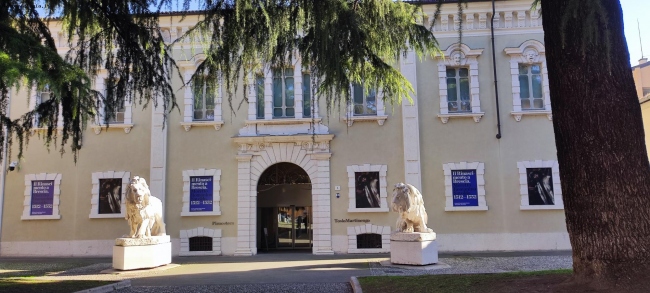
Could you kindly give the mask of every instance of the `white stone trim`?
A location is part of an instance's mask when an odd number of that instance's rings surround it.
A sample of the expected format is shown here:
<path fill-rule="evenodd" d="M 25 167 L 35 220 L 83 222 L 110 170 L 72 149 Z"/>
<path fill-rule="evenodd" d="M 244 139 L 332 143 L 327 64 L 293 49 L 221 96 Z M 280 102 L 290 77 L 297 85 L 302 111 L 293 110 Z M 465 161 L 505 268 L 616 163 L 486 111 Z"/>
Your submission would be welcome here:
<path fill-rule="evenodd" d="M 130 182 L 130 172 L 122 171 L 108 171 L 104 172 L 92 172 L 91 208 L 89 218 L 124 218 L 126 214 L 126 204 L 125 195 L 127 186 Z M 118 178 L 122 179 L 121 195 L 120 204 L 121 202 L 120 214 L 99 214 L 99 199 L 100 179 L 118 179 Z"/>
<path fill-rule="evenodd" d="M 519 170 L 520 178 L 519 176 L 521 203 L 520 210 L 559 210 L 564 209 L 560 179 L 558 162 L 554 160 L 549 160 L 545 161 L 539 160 L 533 161 L 521 161 L 516 163 Z M 529 205 L 527 174 L 526 169 L 529 168 L 551 168 L 552 170 L 553 189 L 554 197 L 554 205 Z"/>
<path fill-rule="evenodd" d="M 536 40 L 529 40 L 522 43 L 519 47 L 509 48 L 505 48 L 504 51 L 510 58 L 510 64 L 512 88 L 513 106 L 513 110 L 510 114 L 519 122 L 524 115 L 545 115 L 550 120 L 552 120 L 552 112 L 550 95 L 547 64 L 545 56 L 545 48 L 543 44 Z M 520 91 L 519 74 L 519 64 L 541 64 L 542 82 L 542 93 L 544 100 L 544 109 L 538 110 L 522 110 L 521 105 Z M 531 59 L 524 55 L 528 52 L 531 53 Z"/>
<path fill-rule="evenodd" d="M 438 59 L 439 94 L 440 98 L 440 112 L 438 116 L 445 125 L 450 118 L 471 118 L 478 123 L 484 114 L 481 109 L 480 104 L 480 97 L 478 58 L 482 53 L 484 49 L 471 49 L 468 45 L 455 43 L 449 46 Z M 459 113 L 449 112 L 448 108 L 446 71 L 448 67 L 456 68 L 461 67 L 469 67 L 471 112 Z M 456 56 L 460 58 L 455 60 Z"/>
<path fill-rule="evenodd" d="M 59 212 L 60 198 L 60 186 L 61 182 L 62 174 L 58 173 L 40 173 L 38 174 L 26 174 L 24 184 L 25 182 L 25 188 L 24 195 L 25 197 L 23 205 L 24 205 L 23 213 L 20 220 L 57 220 L 62 218 Z M 31 207 L 31 202 L 32 194 L 31 196 L 32 182 L 35 180 L 54 180 L 53 203 L 53 210 L 52 215 L 36 216 L 30 215 Z"/>
<path fill-rule="evenodd" d="M 216 91 L 214 114 L 214 118 L 213 121 L 194 121 L 193 116 L 194 94 L 193 96 L 192 88 L 189 84 L 192 76 L 195 72 L 196 68 L 203 60 L 201 56 L 192 61 L 183 61 L 179 63 L 183 71 L 183 75 L 184 83 L 187 84 L 184 88 L 183 107 L 183 119 L 180 124 L 184 129 L 185 131 L 189 131 L 193 127 L 213 127 L 216 131 L 220 130 L 224 123 L 222 106 L 223 100 L 223 89 L 221 81 Z"/>
<path fill-rule="evenodd" d="M 124 105 L 124 122 L 121 123 L 117 122 L 111 122 L 109 126 L 104 123 L 104 111 L 103 104 L 100 103 L 99 111 L 94 124 L 90 126 L 94 130 L 95 134 L 100 134 L 102 130 L 107 131 L 111 129 L 121 129 L 128 134 L 131 130 L 134 125 L 132 119 L 132 109 L 133 107 L 131 101 L 125 98 Z M 107 73 L 105 70 L 101 70 L 98 74 L 95 81 L 95 86 L 98 91 L 104 91 L 106 86 L 105 84 L 105 80 L 107 77 Z"/>
<path fill-rule="evenodd" d="M 449 163 L 443 164 L 443 168 L 445 179 L 445 196 L 446 200 L 445 211 L 485 211 L 489 209 L 486 202 L 485 180 L 484 177 L 485 170 L 484 163 L 480 162 L 461 162 L 457 163 Z M 451 172 L 454 170 L 476 170 L 477 191 L 478 197 L 478 206 L 464 207 L 457 207 L 453 206 L 453 196 L 452 179 Z"/>
<path fill-rule="evenodd" d="M 402 104 L 402 119 L 403 143 L 404 153 L 403 155 L 405 170 L 404 178 L 405 182 L 415 186 L 418 190 L 422 190 L 421 181 L 420 150 L 420 138 L 418 104 L 418 90 L 416 56 L 414 50 L 409 50 L 402 58 L 400 64 L 400 70 L 403 76 L 412 84 L 414 91 L 410 94 L 411 102 L 405 101 Z"/>
<path fill-rule="evenodd" d="M 222 255 L 221 247 L 221 243 L 222 233 L 221 229 L 212 229 L 201 227 L 187 230 L 180 230 L 180 247 L 179 256 L 193 256 L 216 255 Z M 192 237 L 211 237 L 213 241 L 212 251 L 189 251 L 189 239 Z"/>
<path fill-rule="evenodd" d="M 343 118 L 343 121 L 347 123 L 348 127 L 351 127 L 355 121 L 362 122 L 368 121 L 376 122 L 381 126 L 384 124 L 388 117 L 385 112 L 385 107 L 383 99 L 384 95 L 383 90 L 379 89 L 376 95 L 376 103 L 377 110 L 375 115 L 361 115 L 355 116 L 353 112 L 353 106 L 351 102 L 346 108 L 346 117 Z M 353 86 L 351 84 L 350 89 L 351 94 L 354 94 L 353 90 Z"/>
<path fill-rule="evenodd" d="M 389 210 L 387 202 L 388 191 L 387 186 L 387 165 L 378 165 L 364 164 L 362 165 L 353 165 L 347 166 L 349 195 L 349 205 L 348 212 L 388 212 Z M 355 176 L 355 172 L 378 172 L 379 174 L 380 208 L 356 208 Z"/>
<path fill-rule="evenodd" d="M 192 170 L 182 170 L 183 184 L 183 198 L 182 196 L 183 203 L 181 216 L 216 216 L 221 215 L 220 204 L 220 187 L 221 169 L 196 169 Z M 190 212 L 190 176 L 213 176 L 213 200 L 212 198 L 213 206 L 213 211 L 209 212 Z"/>
<path fill-rule="evenodd" d="M 390 253 L 390 238 L 391 230 L 390 226 L 379 226 L 372 224 L 367 224 L 359 226 L 351 227 L 347 227 L 348 243 L 348 253 Z M 380 234 L 382 237 L 382 249 L 357 249 L 357 235 L 367 233 Z"/>
<path fill-rule="evenodd" d="M 271 165 L 281 162 L 291 162 L 303 168 L 310 177 L 312 188 L 313 228 L 313 242 L 312 253 L 319 255 L 330 255 L 334 253 L 332 248 L 331 213 L 330 184 L 330 142 L 334 136 L 333 134 L 323 135 L 262 136 L 246 136 L 232 138 L 239 147 L 237 158 L 238 163 L 237 226 L 237 248 L 235 255 L 249 256 L 257 254 L 256 236 L 257 230 L 257 183 L 261 174 Z"/>

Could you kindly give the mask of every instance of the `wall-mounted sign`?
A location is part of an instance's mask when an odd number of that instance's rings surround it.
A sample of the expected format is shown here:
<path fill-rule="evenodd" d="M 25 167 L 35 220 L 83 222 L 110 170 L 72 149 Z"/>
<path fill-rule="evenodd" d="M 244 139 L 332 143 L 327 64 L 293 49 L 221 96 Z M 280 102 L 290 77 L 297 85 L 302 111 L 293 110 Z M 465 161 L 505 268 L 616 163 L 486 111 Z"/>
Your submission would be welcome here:
<path fill-rule="evenodd" d="M 478 206 L 478 192 L 476 170 L 452 170 L 451 173 L 452 186 L 453 200 L 453 206 Z"/>
<path fill-rule="evenodd" d="M 370 221 L 370 219 L 334 219 L 335 223 L 353 223 L 358 222 L 369 223 Z"/>
<path fill-rule="evenodd" d="M 234 222 L 212 222 L 212 225 L 234 225 Z"/>
<path fill-rule="evenodd" d="M 43 215 L 53 215 L 53 208 L 54 186 L 54 180 L 32 180 L 31 201 L 31 206 L 30 215 L 34 216 Z"/>
<path fill-rule="evenodd" d="M 190 201 L 189 212 L 206 212 L 213 211 L 213 176 L 190 176 Z"/>

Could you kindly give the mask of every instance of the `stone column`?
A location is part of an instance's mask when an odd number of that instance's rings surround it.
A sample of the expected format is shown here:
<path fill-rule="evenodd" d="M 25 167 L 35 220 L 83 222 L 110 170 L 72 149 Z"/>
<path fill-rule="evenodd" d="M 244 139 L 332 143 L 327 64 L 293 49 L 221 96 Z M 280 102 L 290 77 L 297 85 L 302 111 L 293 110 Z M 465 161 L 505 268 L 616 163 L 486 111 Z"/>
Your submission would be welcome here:
<path fill-rule="evenodd" d="M 236 156 L 238 163 L 238 189 L 237 226 L 237 248 L 234 255 L 241 256 L 250 256 L 256 254 L 256 240 L 255 236 L 256 216 L 256 197 L 252 196 L 256 191 L 252 189 L 251 182 L 251 166 L 252 154 L 241 154 Z M 248 145 L 243 145 L 244 148 Z"/>
<path fill-rule="evenodd" d="M 320 255 L 330 255 L 334 254 L 332 247 L 331 216 L 330 180 L 330 161 L 331 153 L 315 153 L 311 154 L 311 158 L 317 166 L 317 170 L 314 182 L 312 182 L 313 223 L 313 254 Z"/>
<path fill-rule="evenodd" d="M 169 127 L 164 125 L 164 115 L 163 102 L 161 101 L 162 97 L 159 97 L 158 106 L 152 106 L 152 113 L 151 138 L 150 161 L 150 176 L 148 183 L 152 195 L 159 198 L 163 205 L 163 215 L 165 215 L 165 209 L 166 203 L 165 199 L 166 167 L 167 136 L 168 128 Z"/>

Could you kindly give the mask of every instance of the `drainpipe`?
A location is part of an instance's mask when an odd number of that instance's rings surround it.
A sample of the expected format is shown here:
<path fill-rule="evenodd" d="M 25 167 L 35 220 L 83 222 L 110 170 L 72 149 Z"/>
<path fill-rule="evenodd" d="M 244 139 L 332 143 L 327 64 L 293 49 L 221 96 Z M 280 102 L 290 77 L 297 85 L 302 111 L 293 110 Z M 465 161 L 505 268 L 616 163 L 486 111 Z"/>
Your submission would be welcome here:
<path fill-rule="evenodd" d="M 495 15 L 496 14 L 495 9 L 495 0 L 492 0 L 492 8 L 491 27 L 490 25 L 491 31 L 491 35 L 492 55 L 493 67 L 494 81 L 495 97 L 496 103 L 497 125 L 497 131 L 496 138 L 499 139 L 502 137 L 501 132 L 500 114 L 499 101 L 498 88 L 496 62 L 495 49 L 494 26 L 493 28 Z"/>
<path fill-rule="evenodd" d="M 0 245 L 1 247 L 2 231 L 3 210 L 4 206 L 5 186 L 7 171 L 7 160 L 8 162 L 7 153 L 7 141 L 6 136 L 3 145 L 2 160 L 0 172 Z M 9 115 L 11 103 L 11 89 L 9 92 L 9 97 L 5 115 L 8 117 Z M 9 135 L 8 127 L 7 129 L 6 125 L 3 130 L 5 134 L 5 136 Z M 1 250 L 0 253 L 1 256 Z"/>

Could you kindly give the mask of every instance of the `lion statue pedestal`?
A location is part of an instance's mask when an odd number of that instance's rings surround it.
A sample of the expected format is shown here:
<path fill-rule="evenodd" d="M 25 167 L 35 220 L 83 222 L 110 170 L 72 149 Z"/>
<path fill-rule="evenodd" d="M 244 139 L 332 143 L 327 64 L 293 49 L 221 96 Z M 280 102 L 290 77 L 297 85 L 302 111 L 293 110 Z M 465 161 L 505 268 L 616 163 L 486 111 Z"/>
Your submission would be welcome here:
<path fill-rule="evenodd" d="M 397 230 L 391 234 L 390 241 L 390 260 L 392 264 L 415 265 L 425 265 L 436 264 L 438 261 L 438 248 L 436 240 L 436 234 L 426 225 L 428 218 L 424 207 L 422 195 L 416 188 L 409 184 L 399 183 L 395 185 L 393 193 L 393 199 L 391 205 L 392 210 L 399 213 L 396 226 Z"/>
<path fill-rule="evenodd" d="M 119 270 L 131 270 L 157 267 L 171 263 L 171 245 L 170 236 L 166 235 L 165 228 L 162 218 L 162 202 L 157 198 L 151 195 L 149 188 L 144 179 L 135 175 L 132 179 L 126 190 L 126 206 L 127 210 L 126 215 L 130 229 L 130 234 L 124 236 L 116 239 L 113 249 L 113 268 Z"/>

